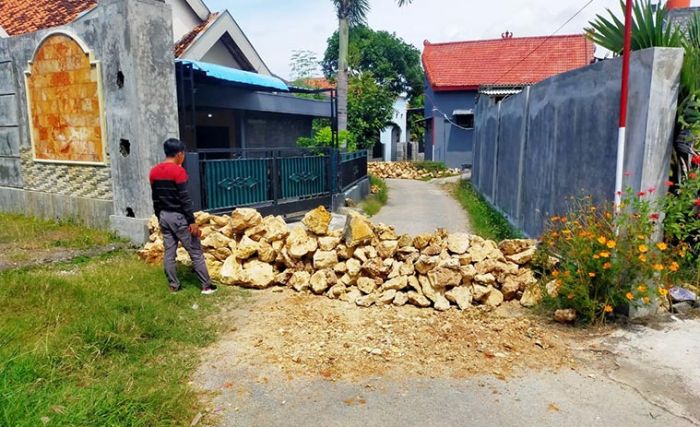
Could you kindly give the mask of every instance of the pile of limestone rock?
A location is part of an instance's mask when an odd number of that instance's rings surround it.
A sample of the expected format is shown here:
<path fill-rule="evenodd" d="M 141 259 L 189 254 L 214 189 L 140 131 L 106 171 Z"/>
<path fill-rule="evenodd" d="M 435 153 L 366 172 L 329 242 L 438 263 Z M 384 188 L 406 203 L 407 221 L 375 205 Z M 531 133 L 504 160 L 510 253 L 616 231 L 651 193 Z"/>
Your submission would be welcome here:
<path fill-rule="evenodd" d="M 320 206 L 306 215 L 300 225 L 288 226 L 281 216 L 262 217 L 255 209 L 237 209 L 229 216 L 216 216 L 205 213 L 196 213 L 196 221 L 201 227 L 206 261 L 213 279 L 224 284 L 259 289 L 275 286 L 286 286 L 300 292 L 308 292 L 346 301 L 364 307 L 387 304 L 401 306 L 406 304 L 446 311 L 453 305 L 463 310 L 475 305 L 495 307 L 506 301 L 519 300 L 523 306 L 534 306 L 538 298 L 535 276 L 528 266 L 535 252 L 535 240 L 509 240 L 498 243 L 463 233 L 449 234 L 443 230 L 415 236 L 398 235 L 390 225 L 374 224 L 358 213 L 348 216 L 344 229 L 330 230 L 331 214 Z M 163 254 L 163 244 L 157 221 L 152 217 L 150 241 L 138 254 L 151 264 L 161 262 Z M 179 247 L 177 257 L 182 264 L 191 264 L 185 249 Z"/>
<path fill-rule="evenodd" d="M 399 179 L 412 179 L 417 180 L 439 178 L 459 175 L 462 172 L 458 169 L 447 169 L 431 171 L 419 168 L 416 163 L 410 162 L 370 162 L 368 165 L 368 173 L 373 176 L 384 179 L 388 178 Z"/>

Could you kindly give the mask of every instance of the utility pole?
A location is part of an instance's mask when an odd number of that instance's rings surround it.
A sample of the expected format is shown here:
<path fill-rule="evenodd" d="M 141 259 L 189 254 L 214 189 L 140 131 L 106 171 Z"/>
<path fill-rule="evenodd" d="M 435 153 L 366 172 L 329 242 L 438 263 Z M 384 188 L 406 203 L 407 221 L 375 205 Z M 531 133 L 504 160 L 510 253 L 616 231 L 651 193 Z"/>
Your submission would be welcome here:
<path fill-rule="evenodd" d="M 618 140 L 617 160 L 615 194 L 615 207 L 619 212 L 622 196 L 623 188 L 626 134 L 628 104 L 630 64 L 631 48 L 632 18 L 633 0 L 626 0 L 625 17 L 625 27 L 623 57 L 623 64 L 621 82 L 621 93 Z"/>

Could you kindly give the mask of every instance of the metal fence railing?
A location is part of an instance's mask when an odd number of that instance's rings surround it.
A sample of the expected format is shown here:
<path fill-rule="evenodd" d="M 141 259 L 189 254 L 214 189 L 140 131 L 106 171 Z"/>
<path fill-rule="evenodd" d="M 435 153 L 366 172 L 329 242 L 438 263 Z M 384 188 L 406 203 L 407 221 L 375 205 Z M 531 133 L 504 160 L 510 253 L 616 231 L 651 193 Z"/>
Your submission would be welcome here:
<path fill-rule="evenodd" d="M 330 207 L 334 195 L 341 193 L 367 176 L 367 155 L 365 151 L 349 153 L 327 148 L 290 148 L 284 149 L 207 149 L 187 154 L 185 166 L 190 176 L 189 190 L 197 210 L 221 212 L 244 206 L 255 207 L 272 214 L 286 214 L 312 208 L 322 204 Z"/>

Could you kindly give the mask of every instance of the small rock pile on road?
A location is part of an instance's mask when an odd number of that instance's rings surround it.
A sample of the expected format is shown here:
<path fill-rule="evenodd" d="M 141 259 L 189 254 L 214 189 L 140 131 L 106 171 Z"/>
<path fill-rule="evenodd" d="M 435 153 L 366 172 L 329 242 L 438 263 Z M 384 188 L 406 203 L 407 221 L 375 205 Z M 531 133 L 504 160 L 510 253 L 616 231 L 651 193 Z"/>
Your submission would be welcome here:
<path fill-rule="evenodd" d="M 373 176 L 384 179 L 388 178 L 399 179 L 411 179 L 415 180 L 439 178 L 454 176 L 458 175 L 462 172 L 458 169 L 446 169 L 438 171 L 431 171 L 419 168 L 414 162 L 370 162 L 368 165 L 368 173 Z"/>
<path fill-rule="evenodd" d="M 223 284 L 259 289 L 275 286 L 287 286 L 299 292 L 307 292 L 349 302 L 364 307 L 393 304 L 397 306 L 408 305 L 445 311 L 456 305 L 461 311 L 478 304 L 494 309 L 505 301 L 518 300 L 524 307 L 537 304 L 538 294 L 535 276 L 528 266 L 535 253 L 535 240 L 505 240 L 501 244 L 463 233 L 448 233 L 443 230 L 415 236 L 397 235 L 393 227 L 381 224 L 372 224 L 366 217 L 354 213 L 348 216 L 344 229 L 330 230 L 331 214 L 322 206 L 306 214 L 300 226 L 289 227 L 280 216 L 263 217 L 255 209 L 237 209 L 229 216 L 214 216 L 207 213 L 196 213 L 196 221 L 202 229 L 206 261 L 212 277 Z M 151 238 L 139 254 L 146 262 L 159 263 L 163 255 L 163 241 L 154 216 L 150 222 Z M 179 247 L 177 258 L 183 265 L 192 263 L 185 250 Z"/>

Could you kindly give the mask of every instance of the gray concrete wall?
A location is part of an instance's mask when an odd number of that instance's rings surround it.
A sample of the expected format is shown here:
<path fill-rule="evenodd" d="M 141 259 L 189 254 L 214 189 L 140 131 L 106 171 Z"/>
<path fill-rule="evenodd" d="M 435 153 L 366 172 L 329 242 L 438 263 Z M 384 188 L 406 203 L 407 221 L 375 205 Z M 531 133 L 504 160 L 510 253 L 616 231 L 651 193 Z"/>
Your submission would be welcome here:
<path fill-rule="evenodd" d="M 52 218 L 69 218 L 102 227 L 109 227 L 111 214 L 113 225 L 132 223 L 129 227 L 116 228 L 136 241 L 145 240 L 145 223 L 152 213 L 148 176 L 149 168 L 162 159 L 162 142 L 169 137 L 178 137 L 177 109 L 172 41 L 172 14 L 169 6 L 157 0 L 100 0 L 97 7 L 71 24 L 0 40 L 0 210 L 17 210 L 17 203 L 23 203 L 22 213 Z M 38 163 L 32 160 L 24 73 L 42 39 L 55 31 L 64 31 L 82 42 L 100 63 L 104 122 L 103 130 L 106 134 L 107 160 L 105 165 L 94 166 Z M 130 153 L 124 157 L 120 152 L 121 140 L 129 140 Z M 133 233 L 134 225 L 144 231 L 139 237 Z M 123 85 L 118 84 L 118 72 L 124 76 Z M 24 196 L 18 194 L 9 187 L 24 191 Z M 94 191 L 85 192 L 84 188 L 92 186 Z"/>
<path fill-rule="evenodd" d="M 243 113 L 245 126 L 243 144 L 243 148 L 296 148 L 299 137 L 311 137 L 313 117 L 297 116 L 282 114 L 264 113 L 247 111 Z"/>
<path fill-rule="evenodd" d="M 479 103 L 476 122 L 477 142 L 473 175 L 474 185 L 520 229 L 530 236 L 538 236 L 542 231 L 547 217 L 565 212 L 569 196 L 592 195 L 596 201 L 612 200 L 614 196 L 615 170 L 617 147 L 621 62 L 618 58 L 553 77 L 499 104 L 482 97 Z M 683 50 L 658 48 L 633 53 L 632 58 L 625 170 L 629 173 L 624 184 L 637 190 L 652 187 L 663 189 L 668 176 L 680 73 L 683 57 Z"/>

